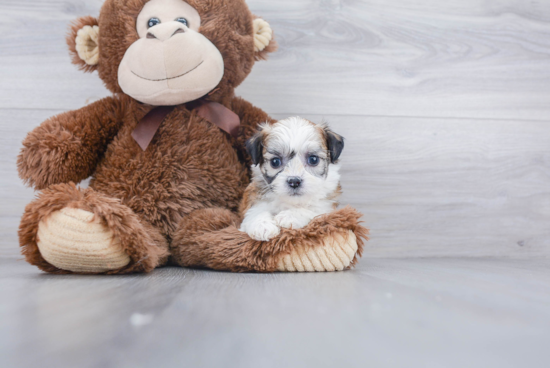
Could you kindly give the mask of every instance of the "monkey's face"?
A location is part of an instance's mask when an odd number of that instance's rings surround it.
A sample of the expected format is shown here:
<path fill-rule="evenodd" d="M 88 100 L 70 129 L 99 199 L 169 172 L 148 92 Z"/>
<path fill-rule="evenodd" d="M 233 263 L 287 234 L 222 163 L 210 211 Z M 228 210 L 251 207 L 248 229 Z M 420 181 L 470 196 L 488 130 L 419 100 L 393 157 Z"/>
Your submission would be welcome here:
<path fill-rule="evenodd" d="M 157 106 L 182 104 L 209 95 L 212 101 L 221 101 L 232 95 L 233 91 L 249 74 L 255 61 L 265 59 L 276 47 L 271 28 L 268 23 L 252 14 L 243 0 L 105 0 L 99 19 L 88 17 L 79 18 L 71 27 L 71 32 L 67 39 L 73 58 L 73 62 L 89 73 L 98 70 L 99 76 L 113 93 L 124 93 L 143 103 Z"/>
<path fill-rule="evenodd" d="M 221 54 L 214 44 L 199 32 L 201 18 L 197 10 L 182 0 L 150 0 L 137 17 L 136 28 L 140 38 L 129 47 L 120 64 L 118 71 L 118 81 L 123 92 L 141 102 L 157 106 L 164 105 L 177 105 L 198 99 L 214 89 L 222 79 L 224 74 L 224 62 Z"/>

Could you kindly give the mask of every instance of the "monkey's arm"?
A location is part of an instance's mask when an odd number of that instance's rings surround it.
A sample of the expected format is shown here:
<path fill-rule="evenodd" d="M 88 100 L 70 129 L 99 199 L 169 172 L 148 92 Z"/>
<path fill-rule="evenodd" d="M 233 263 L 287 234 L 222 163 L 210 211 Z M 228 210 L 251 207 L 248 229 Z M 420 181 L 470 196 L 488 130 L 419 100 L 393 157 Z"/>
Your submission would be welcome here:
<path fill-rule="evenodd" d="M 248 139 L 252 137 L 257 130 L 259 124 L 266 122 L 270 122 L 274 123 L 276 120 L 272 119 L 267 113 L 239 97 L 235 97 L 232 102 L 232 110 L 241 118 L 241 133 L 237 141 L 239 146 L 243 150 L 245 150 L 245 144 Z"/>
<path fill-rule="evenodd" d="M 17 161 L 19 176 L 29 185 L 37 189 L 42 189 L 54 184 L 72 182 L 77 183 L 92 175 L 107 146 L 117 133 L 121 125 L 124 111 L 124 105 L 119 99 L 108 97 L 78 110 L 63 113 L 47 120 L 28 134 L 23 142 L 23 146 Z"/>

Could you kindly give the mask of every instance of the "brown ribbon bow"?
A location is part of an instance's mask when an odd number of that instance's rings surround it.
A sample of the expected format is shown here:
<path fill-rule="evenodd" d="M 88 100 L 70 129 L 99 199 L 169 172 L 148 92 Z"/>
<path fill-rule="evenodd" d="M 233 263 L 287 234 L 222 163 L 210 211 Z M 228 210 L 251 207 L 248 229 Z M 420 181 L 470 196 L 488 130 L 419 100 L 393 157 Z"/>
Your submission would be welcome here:
<path fill-rule="evenodd" d="M 194 109 L 200 117 L 214 124 L 234 137 L 238 136 L 240 124 L 240 119 L 238 115 L 223 105 L 215 102 L 201 101 Z M 177 106 L 163 106 L 154 108 L 140 120 L 132 133 L 132 136 L 144 152 L 153 139 L 161 124 L 166 118 Z"/>

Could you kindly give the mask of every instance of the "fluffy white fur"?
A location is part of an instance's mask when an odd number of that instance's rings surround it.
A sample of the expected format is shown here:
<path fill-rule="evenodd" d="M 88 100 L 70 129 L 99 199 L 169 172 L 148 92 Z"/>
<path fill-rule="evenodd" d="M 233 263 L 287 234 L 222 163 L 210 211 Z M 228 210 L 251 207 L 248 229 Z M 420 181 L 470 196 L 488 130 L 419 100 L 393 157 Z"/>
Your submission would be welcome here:
<path fill-rule="evenodd" d="M 330 153 L 327 149 L 326 137 L 323 133 L 323 128 L 301 118 L 290 118 L 271 125 L 263 124 L 262 129 L 265 144 L 262 163 L 252 167 L 253 177 L 251 187 L 256 189 L 255 201 L 246 213 L 240 229 L 254 239 L 264 241 L 270 240 L 279 234 L 281 228 L 291 228 L 296 229 L 304 227 L 315 217 L 332 211 L 337 206 L 336 199 L 340 183 L 339 164 L 330 162 Z M 270 164 L 270 160 L 280 156 L 283 161 L 281 168 L 276 174 Z M 317 155 L 322 162 L 314 168 L 307 164 L 309 155 Z M 288 183 L 288 178 L 301 178 L 301 186 L 297 189 L 291 188 Z M 270 183 L 270 174 L 275 176 Z"/>

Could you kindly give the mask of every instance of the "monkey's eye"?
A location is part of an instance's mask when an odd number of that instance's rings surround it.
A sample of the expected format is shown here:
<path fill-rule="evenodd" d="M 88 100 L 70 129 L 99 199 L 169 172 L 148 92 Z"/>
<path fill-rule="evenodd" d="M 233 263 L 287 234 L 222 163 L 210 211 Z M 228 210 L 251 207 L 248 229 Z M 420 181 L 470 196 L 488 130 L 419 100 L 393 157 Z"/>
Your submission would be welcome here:
<path fill-rule="evenodd" d="M 182 17 L 178 18 L 177 17 L 176 21 L 181 23 L 188 27 L 188 23 L 187 19 L 186 19 Z"/>
<path fill-rule="evenodd" d="M 274 168 L 279 168 L 282 164 L 282 163 L 281 159 L 276 157 L 276 158 L 271 159 L 270 163 L 273 169 Z"/>
<path fill-rule="evenodd" d="M 314 155 L 310 155 L 308 159 L 308 164 L 311 166 L 317 166 L 319 163 L 319 157 Z"/>
<path fill-rule="evenodd" d="M 160 19 L 156 18 L 151 18 L 148 22 L 148 28 L 154 27 L 155 26 L 161 23 Z"/>

